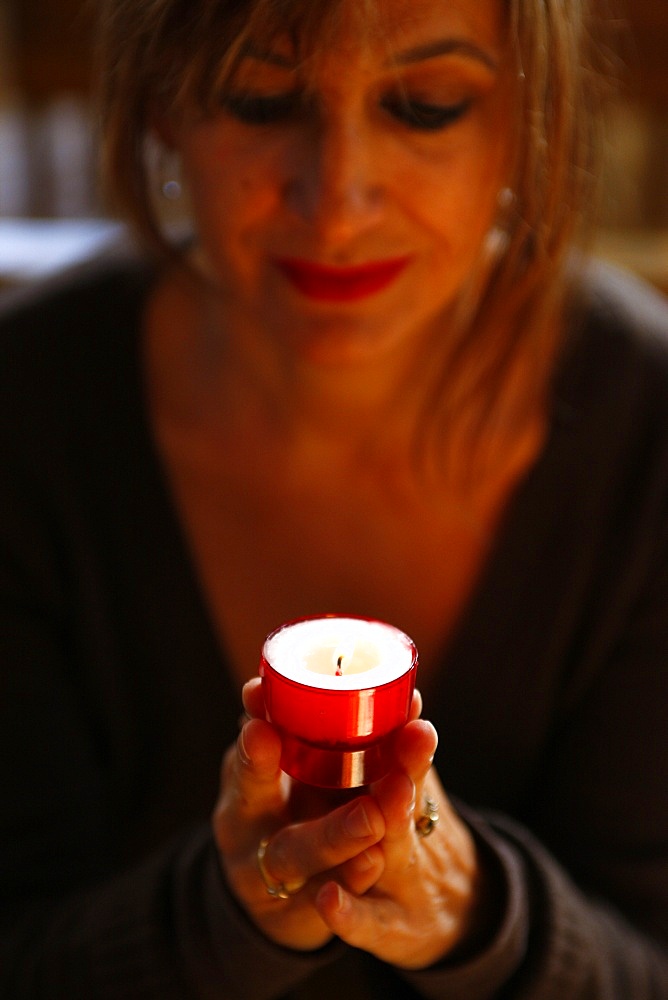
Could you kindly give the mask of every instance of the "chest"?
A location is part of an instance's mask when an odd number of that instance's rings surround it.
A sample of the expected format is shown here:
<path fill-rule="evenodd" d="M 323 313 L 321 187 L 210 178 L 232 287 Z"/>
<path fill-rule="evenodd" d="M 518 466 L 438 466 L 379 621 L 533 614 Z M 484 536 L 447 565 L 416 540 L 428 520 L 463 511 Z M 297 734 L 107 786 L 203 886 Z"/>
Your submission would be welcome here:
<path fill-rule="evenodd" d="M 487 554 L 491 528 L 465 506 L 446 497 L 427 500 L 389 489 L 372 476 L 343 480 L 337 475 L 280 481 L 238 474 L 173 450 L 167 452 L 167 462 L 181 520 L 212 621 L 239 684 L 257 672 L 260 648 L 266 635 L 284 621 L 308 615 L 327 613 L 355 614 L 389 621 L 406 631 L 418 644 L 423 680 L 436 663 L 475 584 Z"/>

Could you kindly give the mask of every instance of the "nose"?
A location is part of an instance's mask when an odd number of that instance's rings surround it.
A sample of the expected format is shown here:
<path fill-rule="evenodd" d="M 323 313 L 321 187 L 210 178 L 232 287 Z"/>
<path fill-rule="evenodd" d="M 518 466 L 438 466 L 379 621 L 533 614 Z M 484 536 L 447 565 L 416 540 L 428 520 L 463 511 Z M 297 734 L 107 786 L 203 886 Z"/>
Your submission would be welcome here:
<path fill-rule="evenodd" d="M 364 125 L 349 118 L 341 118 L 335 121 L 321 122 L 300 137 L 286 187 L 286 200 L 291 211 L 310 227 L 323 245 L 333 249 L 344 246 L 373 228 L 382 219 L 385 197 L 378 147 Z"/>

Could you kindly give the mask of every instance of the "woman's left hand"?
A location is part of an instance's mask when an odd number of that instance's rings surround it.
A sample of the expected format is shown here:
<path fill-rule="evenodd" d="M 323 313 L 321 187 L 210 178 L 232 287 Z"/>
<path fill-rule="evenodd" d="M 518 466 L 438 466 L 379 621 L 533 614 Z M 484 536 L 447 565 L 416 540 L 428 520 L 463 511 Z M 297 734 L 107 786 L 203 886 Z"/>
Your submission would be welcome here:
<path fill-rule="evenodd" d="M 374 885 L 361 895 L 355 895 L 333 879 L 322 885 L 314 903 L 323 920 L 338 937 L 355 947 L 368 951 L 389 964 L 408 969 L 424 968 L 443 958 L 464 941 L 470 932 L 478 906 L 480 876 L 475 845 L 468 829 L 454 812 L 430 762 L 436 747 L 436 732 L 429 722 L 418 720 L 409 723 L 402 732 L 397 747 L 397 768 L 369 789 L 383 812 L 386 825 L 385 836 L 380 843 L 383 859 L 382 869 Z M 434 805 L 438 810 L 438 820 L 426 836 L 418 833 L 418 823 Z"/>
<path fill-rule="evenodd" d="M 380 807 L 385 821 L 385 835 L 374 850 L 374 881 L 355 888 L 359 881 L 359 859 L 354 858 L 337 869 L 319 888 L 313 904 L 334 935 L 392 965 L 408 969 L 424 968 L 443 958 L 466 939 L 474 923 L 479 904 L 480 871 L 474 841 L 465 824 L 454 812 L 431 763 L 437 746 L 437 733 L 430 723 L 414 717 L 399 734 L 396 746 L 396 769 L 367 789 Z M 243 697 L 249 714 L 264 714 L 259 683 L 251 682 Z M 438 819 L 426 837 L 417 831 L 428 801 L 438 808 Z"/>

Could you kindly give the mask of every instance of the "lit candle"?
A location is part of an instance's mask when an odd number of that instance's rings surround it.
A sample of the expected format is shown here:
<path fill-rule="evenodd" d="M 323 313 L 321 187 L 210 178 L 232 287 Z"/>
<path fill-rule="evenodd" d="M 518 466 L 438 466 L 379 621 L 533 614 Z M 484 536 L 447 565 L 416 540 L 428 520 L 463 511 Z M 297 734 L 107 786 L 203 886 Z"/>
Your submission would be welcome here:
<path fill-rule="evenodd" d="M 307 783 L 324 787 L 356 787 L 376 780 L 390 769 L 394 736 L 407 720 L 414 688 L 418 657 L 415 645 L 405 633 L 387 623 L 359 618 L 327 616 L 302 619 L 282 626 L 268 636 L 263 647 L 260 666 L 268 719 L 276 726 L 282 738 L 281 768 L 292 776 Z"/>

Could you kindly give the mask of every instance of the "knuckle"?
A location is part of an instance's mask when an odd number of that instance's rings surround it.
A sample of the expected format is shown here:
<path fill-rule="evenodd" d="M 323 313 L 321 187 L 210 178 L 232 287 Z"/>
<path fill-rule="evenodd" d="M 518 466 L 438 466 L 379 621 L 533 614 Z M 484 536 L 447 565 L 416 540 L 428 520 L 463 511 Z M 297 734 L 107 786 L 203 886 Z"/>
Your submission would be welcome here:
<path fill-rule="evenodd" d="M 282 878 L 288 874 L 288 867 L 289 849 L 286 842 L 287 838 L 284 832 L 280 831 L 272 836 L 266 850 L 265 857 L 265 863 L 268 870 L 275 878 Z"/>
<path fill-rule="evenodd" d="M 323 825 L 322 834 L 322 841 L 323 847 L 328 858 L 334 856 L 340 848 L 342 839 L 343 829 L 340 820 L 332 818 L 327 820 Z"/>
<path fill-rule="evenodd" d="M 307 863 L 304 850 L 299 848 L 299 844 L 286 829 L 280 831 L 271 838 L 270 845 L 271 856 L 268 863 L 268 870 L 275 879 L 289 886 L 302 885 L 309 879 L 309 867 Z M 265 852 L 265 860 L 267 856 Z"/>

